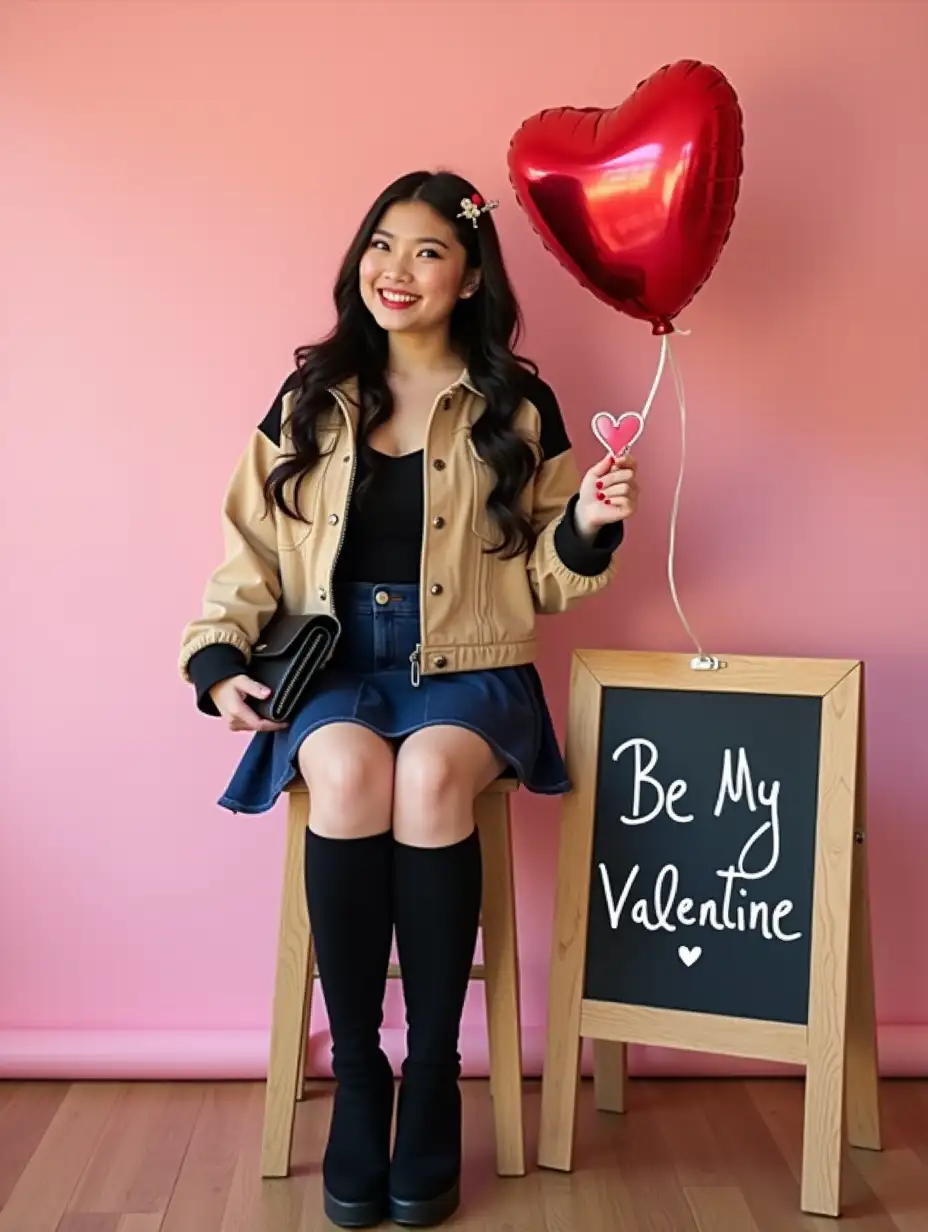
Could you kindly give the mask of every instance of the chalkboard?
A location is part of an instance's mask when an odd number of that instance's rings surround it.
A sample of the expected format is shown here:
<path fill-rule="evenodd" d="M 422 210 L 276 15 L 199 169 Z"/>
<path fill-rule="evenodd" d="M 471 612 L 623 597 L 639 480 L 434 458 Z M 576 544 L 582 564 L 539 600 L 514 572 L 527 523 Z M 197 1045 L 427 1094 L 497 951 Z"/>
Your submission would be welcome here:
<path fill-rule="evenodd" d="M 538 1145 L 539 1166 L 572 1169 L 582 1039 L 593 1040 L 595 1105 L 601 1110 L 626 1111 L 627 1044 L 789 1063 L 805 1070 L 801 1210 L 817 1214 L 839 1214 L 844 1128 L 851 1145 L 880 1149 L 876 1034 L 865 851 L 866 808 L 862 664 L 856 660 L 777 659 L 743 655 L 709 660 L 671 654 L 593 650 L 574 651 L 565 755 L 572 789 L 563 797 Z"/>
<path fill-rule="evenodd" d="M 818 697 L 644 689 L 605 688 L 602 699 L 584 996 L 598 1000 L 793 1023 L 807 1022 L 822 703 Z"/>

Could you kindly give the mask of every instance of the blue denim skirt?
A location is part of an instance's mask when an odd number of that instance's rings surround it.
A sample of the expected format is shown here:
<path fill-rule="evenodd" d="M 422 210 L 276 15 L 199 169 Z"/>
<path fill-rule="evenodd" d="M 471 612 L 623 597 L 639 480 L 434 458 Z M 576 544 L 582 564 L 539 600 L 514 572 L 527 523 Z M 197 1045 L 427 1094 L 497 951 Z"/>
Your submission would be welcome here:
<path fill-rule="evenodd" d="M 326 724 L 352 722 L 370 729 L 396 746 L 409 734 L 430 726 L 451 724 L 479 734 L 525 787 L 540 794 L 562 794 L 571 787 L 538 674 L 533 665 L 423 676 L 413 685 L 410 657 L 420 639 L 419 589 L 417 584 L 353 584 L 338 591 L 335 605 L 343 629 L 335 654 L 317 680 L 308 699 L 284 731 L 255 733 L 218 804 L 234 812 L 259 813 L 271 808 L 286 785 L 299 773 L 297 759 L 300 746 L 309 733 Z"/>

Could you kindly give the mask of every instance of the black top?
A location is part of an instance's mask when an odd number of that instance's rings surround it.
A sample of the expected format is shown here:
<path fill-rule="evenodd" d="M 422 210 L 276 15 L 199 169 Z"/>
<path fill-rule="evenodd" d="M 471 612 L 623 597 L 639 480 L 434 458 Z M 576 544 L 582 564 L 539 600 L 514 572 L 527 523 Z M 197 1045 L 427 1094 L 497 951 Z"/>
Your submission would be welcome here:
<path fill-rule="evenodd" d="M 375 451 L 374 464 L 370 471 L 359 451 L 354 486 L 345 524 L 345 533 L 335 572 L 334 587 L 337 596 L 339 583 L 415 583 L 419 581 L 424 511 L 423 454 L 421 450 L 395 457 Z M 363 493 L 359 491 L 361 484 L 370 475 L 369 484 Z"/>

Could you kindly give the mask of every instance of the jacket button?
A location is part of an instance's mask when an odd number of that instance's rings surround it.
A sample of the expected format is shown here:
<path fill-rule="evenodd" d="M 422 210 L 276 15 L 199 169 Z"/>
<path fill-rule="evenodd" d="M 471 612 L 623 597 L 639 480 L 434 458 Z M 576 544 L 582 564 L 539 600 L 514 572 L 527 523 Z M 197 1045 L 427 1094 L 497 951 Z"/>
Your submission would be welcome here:
<path fill-rule="evenodd" d="M 339 520 L 338 515 L 333 513 L 328 516 L 328 523 L 333 526 L 337 524 Z"/>
<path fill-rule="evenodd" d="M 379 590 L 375 592 L 374 598 L 376 603 L 380 606 L 386 605 L 389 601 L 389 595 L 387 591 L 383 590 Z"/>
<path fill-rule="evenodd" d="M 327 597 L 327 591 L 323 588 L 319 588 L 318 594 L 320 599 L 324 601 Z"/>
<path fill-rule="evenodd" d="M 445 525 L 445 519 L 439 515 L 435 517 L 434 516 L 432 524 L 434 528 L 438 529 L 442 529 Z"/>
<path fill-rule="evenodd" d="M 443 459 L 438 458 L 433 461 L 433 466 L 437 471 L 441 471 L 445 469 L 446 465 Z"/>
<path fill-rule="evenodd" d="M 447 666 L 447 658 L 443 655 L 438 655 L 433 658 L 433 663 L 435 667 L 440 669 Z"/>
<path fill-rule="evenodd" d="M 443 588 L 441 584 L 435 583 L 430 586 L 430 593 L 433 595 L 439 595 L 443 593 Z"/>

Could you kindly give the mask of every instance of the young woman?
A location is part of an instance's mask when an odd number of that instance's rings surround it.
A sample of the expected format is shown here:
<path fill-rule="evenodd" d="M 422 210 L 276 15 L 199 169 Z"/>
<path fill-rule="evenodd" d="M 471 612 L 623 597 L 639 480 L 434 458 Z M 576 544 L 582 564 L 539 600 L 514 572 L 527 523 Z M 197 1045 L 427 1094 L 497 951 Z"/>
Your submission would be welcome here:
<path fill-rule="evenodd" d="M 536 612 L 557 612 L 605 587 L 638 491 L 633 461 L 605 458 L 579 479 L 558 403 L 532 367 L 512 352 L 521 322 L 489 209 L 471 184 L 453 174 L 422 172 L 396 180 L 373 204 L 348 251 L 335 286 L 336 326 L 326 341 L 296 351 L 297 366 L 254 434 L 233 475 L 224 503 L 225 559 L 208 581 L 202 617 L 184 631 L 180 667 L 204 712 L 222 716 L 230 728 L 255 733 L 220 803 L 233 811 L 267 811 L 291 778 L 302 774 L 313 799 L 305 855 L 306 891 L 319 972 L 331 1026 L 336 1093 L 323 1168 L 325 1212 L 340 1227 L 371 1226 L 387 1216 L 410 1227 L 440 1223 L 458 1206 L 461 1145 L 459 1027 L 476 942 L 481 896 L 481 854 L 473 816 L 473 800 L 498 774 L 511 773 L 534 792 L 563 793 L 570 788 L 536 669 Z M 251 648 L 278 607 L 290 612 L 334 611 L 343 626 L 335 654 L 288 727 L 261 719 L 248 702 L 264 692 L 246 673 Z M 391 1159 L 394 1076 L 379 1043 L 383 1001 L 394 928 L 406 1002 L 408 1032 Z"/>

